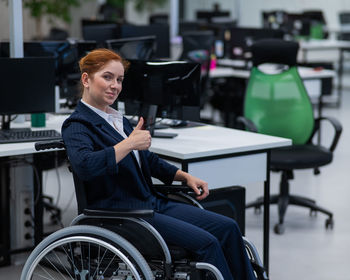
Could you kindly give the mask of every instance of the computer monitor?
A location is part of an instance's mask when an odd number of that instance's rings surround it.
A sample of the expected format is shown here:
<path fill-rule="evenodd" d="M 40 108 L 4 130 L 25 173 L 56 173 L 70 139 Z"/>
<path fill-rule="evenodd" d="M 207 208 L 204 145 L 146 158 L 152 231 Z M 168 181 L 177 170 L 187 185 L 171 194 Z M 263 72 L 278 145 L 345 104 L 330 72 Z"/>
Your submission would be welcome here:
<path fill-rule="evenodd" d="M 255 28 L 235 28 L 230 28 L 230 44 L 228 50 L 228 56 L 233 59 L 251 60 L 251 54 L 250 52 L 252 44 L 256 41 L 263 39 L 276 38 L 283 39 L 284 35 L 284 31 L 277 29 Z"/>
<path fill-rule="evenodd" d="M 310 36 L 312 24 L 313 22 L 310 17 L 307 16 L 303 14 L 300 14 L 288 13 L 288 20 L 287 25 L 289 34 L 293 35 L 294 37 L 298 37 L 298 36 L 302 37 L 306 37 L 306 38 Z"/>
<path fill-rule="evenodd" d="M 228 18 L 230 17 L 230 11 L 213 11 L 199 10 L 197 11 L 196 12 L 196 18 L 200 20 L 205 20 L 210 23 L 212 22 L 213 18 L 223 17 Z"/>
<path fill-rule="evenodd" d="M 156 51 L 156 36 L 143 36 L 141 37 L 134 37 L 119 39 L 107 40 L 106 43 L 107 47 L 121 55 L 125 59 L 131 59 L 148 60 L 153 59 Z"/>
<path fill-rule="evenodd" d="M 130 60 L 130 66 L 125 75 L 123 83 L 123 89 L 117 101 L 122 101 L 142 105 L 146 104 L 157 105 L 158 107 L 157 116 L 166 118 L 199 121 L 200 89 L 200 64 L 191 62 L 179 61 L 150 61 Z M 140 105 L 134 112 L 126 112 L 137 116 L 140 112 Z"/>
<path fill-rule="evenodd" d="M 77 54 L 78 58 L 79 59 L 86 55 L 91 51 L 97 48 L 97 42 L 93 40 L 86 40 L 82 41 L 78 41 L 74 43 L 74 47 L 75 46 L 77 50 Z"/>
<path fill-rule="evenodd" d="M 63 78 L 74 66 L 76 59 L 74 51 L 68 41 L 28 41 L 23 43 L 23 49 L 24 57 L 53 57 L 55 61 L 56 84 L 60 84 Z M 9 42 L 1 42 L 0 47 L 0 57 L 10 57 Z"/>
<path fill-rule="evenodd" d="M 27 57 L 23 58 L 0 58 L 0 113 L 3 117 L 2 129 L 9 129 L 9 121 L 5 122 L 5 116 L 17 114 L 33 113 L 54 112 L 55 110 L 55 62 L 54 58 L 46 57 Z"/>
<path fill-rule="evenodd" d="M 86 40 L 93 40 L 97 42 L 98 46 L 104 46 L 105 41 L 110 39 L 114 39 L 119 37 L 119 28 L 118 24 L 114 23 L 106 23 L 102 24 L 91 24 L 83 25 L 82 27 L 82 31 L 83 39 Z"/>
<path fill-rule="evenodd" d="M 165 24 L 138 25 L 123 24 L 120 28 L 120 38 L 138 37 L 143 36 L 155 36 L 156 40 L 157 50 L 156 48 L 155 58 L 159 59 L 164 58 L 170 58 L 170 44 L 169 25 Z"/>

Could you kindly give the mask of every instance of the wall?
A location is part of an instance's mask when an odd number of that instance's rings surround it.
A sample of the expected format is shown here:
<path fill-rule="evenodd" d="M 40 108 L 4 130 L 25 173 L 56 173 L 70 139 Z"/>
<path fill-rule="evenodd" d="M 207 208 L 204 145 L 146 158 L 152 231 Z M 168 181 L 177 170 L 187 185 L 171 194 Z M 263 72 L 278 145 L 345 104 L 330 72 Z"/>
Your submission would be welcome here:
<path fill-rule="evenodd" d="M 164 6 L 158 7 L 154 9 L 151 11 L 147 11 L 139 12 L 135 11 L 133 1 L 128 1 L 125 11 L 126 17 L 129 22 L 135 24 L 148 24 L 149 20 L 149 15 L 155 13 L 169 13 L 170 7 L 170 1 L 167 2 L 169 3 L 165 3 Z"/>
<path fill-rule="evenodd" d="M 194 1 L 186 0 L 185 3 L 185 19 L 188 20 L 195 20 L 196 18 L 196 10 L 213 10 L 213 7 L 214 3 L 219 3 L 221 11 L 222 10 L 227 10 L 231 11 L 231 16 L 232 18 L 236 18 L 237 16 L 239 0 L 208 0 Z"/>
<path fill-rule="evenodd" d="M 85 0 L 80 7 L 76 8 L 72 8 L 71 12 L 72 16 L 72 23 L 68 26 L 62 22 L 56 22 L 55 24 L 51 24 L 48 20 L 44 18 L 42 25 L 42 30 L 44 35 L 48 34 L 50 29 L 52 25 L 64 28 L 70 31 L 69 32 L 71 37 L 81 37 L 81 32 L 80 19 L 84 17 L 85 18 L 90 18 L 95 17 L 98 6 L 97 2 L 94 0 Z M 8 7 L 4 1 L 0 0 L 0 40 L 9 40 L 9 11 Z M 23 9 L 23 40 L 31 40 L 35 35 L 35 22 L 27 9 Z"/>
<path fill-rule="evenodd" d="M 350 0 L 335 0 L 331 1 L 327 0 L 296 0 L 292 1 L 282 0 L 203 0 L 199 1 L 185 0 L 185 17 L 190 20 L 195 18 L 195 10 L 200 9 L 212 9 L 214 3 L 219 2 L 222 10 L 228 9 L 232 11 L 232 17 L 238 17 L 241 26 L 261 26 L 261 11 L 266 10 L 283 9 L 292 12 L 299 12 L 305 9 L 323 9 L 328 25 L 331 30 L 337 29 L 339 25 L 338 22 L 338 15 L 339 11 L 350 10 Z M 69 27 L 71 37 L 81 38 L 81 33 L 80 18 L 91 18 L 96 16 L 99 0 L 85 0 L 81 7 L 72 9 L 73 18 L 72 23 Z M 9 36 L 8 8 L 5 2 L 0 0 L 0 40 L 8 40 Z M 126 9 L 126 14 L 128 21 L 137 24 L 144 24 L 148 23 L 149 12 L 137 13 L 133 8 L 133 1 L 128 1 Z M 24 9 L 23 16 L 24 27 L 23 25 L 24 40 L 31 40 L 35 35 L 35 24 L 33 20 L 26 9 Z M 160 12 L 168 12 L 170 4 L 166 4 L 165 6 L 154 10 L 153 13 Z M 51 25 L 46 21 L 43 25 L 43 29 L 44 33 L 48 33 Z"/>
<path fill-rule="evenodd" d="M 331 1 L 327 0 L 295 0 L 291 1 L 283 0 L 240 0 L 239 8 L 240 7 L 239 17 L 239 21 L 241 26 L 248 26 L 259 27 L 262 23 L 261 12 L 264 11 L 280 9 L 285 10 L 291 12 L 301 12 L 302 10 L 313 9 L 319 9 L 323 10 L 328 26 L 329 30 L 334 30 L 338 29 L 339 25 L 338 20 L 338 14 L 340 11 L 349 10 L 350 12 L 350 0 L 335 0 Z"/>

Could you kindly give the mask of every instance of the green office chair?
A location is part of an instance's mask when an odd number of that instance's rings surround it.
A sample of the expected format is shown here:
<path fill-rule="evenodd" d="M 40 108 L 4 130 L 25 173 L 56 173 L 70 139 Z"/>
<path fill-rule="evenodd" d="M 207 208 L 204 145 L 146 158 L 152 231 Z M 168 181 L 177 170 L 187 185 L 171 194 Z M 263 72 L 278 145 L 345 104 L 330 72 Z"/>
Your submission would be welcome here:
<path fill-rule="evenodd" d="M 314 119 L 312 106 L 306 90 L 296 68 L 296 58 L 299 46 L 297 42 L 290 42 L 277 39 L 269 39 L 256 42 L 252 48 L 253 64 L 244 102 L 244 118 L 238 119 L 252 130 L 260 133 L 292 139 L 293 145 L 288 147 L 272 150 L 271 155 L 271 170 L 282 172 L 280 187 L 280 194 L 270 196 L 270 203 L 278 203 L 279 222 L 274 229 L 276 233 L 281 234 L 285 231 L 283 223 L 288 204 L 297 205 L 310 208 L 311 213 L 321 212 L 329 216 L 326 222 L 326 227 L 333 228 L 333 213 L 317 205 L 315 200 L 289 194 L 289 180 L 293 178 L 293 169 L 314 169 L 315 174 L 319 174 L 319 167 L 323 166 L 332 162 L 334 149 L 335 149 L 342 130 L 341 124 L 336 119 L 323 117 Z M 328 120 L 334 128 L 334 137 L 329 148 L 311 142 L 318 131 L 323 120 Z M 259 66 L 267 63 L 274 63 L 273 74 L 269 74 L 262 71 Z M 263 199 L 259 197 L 257 201 L 247 204 L 246 208 L 253 207 L 258 210 L 263 203 Z"/>

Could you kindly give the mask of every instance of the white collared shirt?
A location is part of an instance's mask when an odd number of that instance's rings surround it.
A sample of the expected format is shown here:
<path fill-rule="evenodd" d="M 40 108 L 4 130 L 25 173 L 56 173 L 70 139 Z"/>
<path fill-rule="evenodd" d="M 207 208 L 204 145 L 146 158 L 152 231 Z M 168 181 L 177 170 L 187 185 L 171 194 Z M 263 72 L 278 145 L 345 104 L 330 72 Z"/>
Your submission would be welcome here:
<path fill-rule="evenodd" d="M 107 112 L 105 112 L 95 107 L 94 107 L 87 103 L 82 100 L 80 101 L 108 122 L 124 139 L 128 137 L 125 133 L 123 127 L 123 114 L 118 111 L 110 107 L 107 108 Z M 133 152 L 135 156 L 140 167 L 141 167 L 141 163 L 139 153 L 137 150 L 133 150 Z"/>

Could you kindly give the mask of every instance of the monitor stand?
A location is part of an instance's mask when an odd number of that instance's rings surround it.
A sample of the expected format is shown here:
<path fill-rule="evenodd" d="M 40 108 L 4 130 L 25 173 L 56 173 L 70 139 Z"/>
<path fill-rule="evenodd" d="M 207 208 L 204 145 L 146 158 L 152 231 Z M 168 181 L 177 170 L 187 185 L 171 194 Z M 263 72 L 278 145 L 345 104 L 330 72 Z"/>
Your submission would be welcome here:
<path fill-rule="evenodd" d="M 158 105 L 142 104 L 141 108 L 141 112 L 140 117 L 141 115 L 144 119 L 144 124 L 143 128 L 149 130 L 150 132 L 152 137 L 157 138 L 173 138 L 177 136 L 177 134 L 175 133 L 171 133 L 155 131 L 156 113 L 157 113 Z"/>
<path fill-rule="evenodd" d="M 9 130 L 10 128 L 11 115 L 2 115 L 1 129 L 4 130 Z"/>
<path fill-rule="evenodd" d="M 173 138 L 177 136 L 179 134 L 174 133 L 170 133 L 164 132 L 154 131 L 152 135 L 151 133 L 152 137 L 157 138 Z"/>

